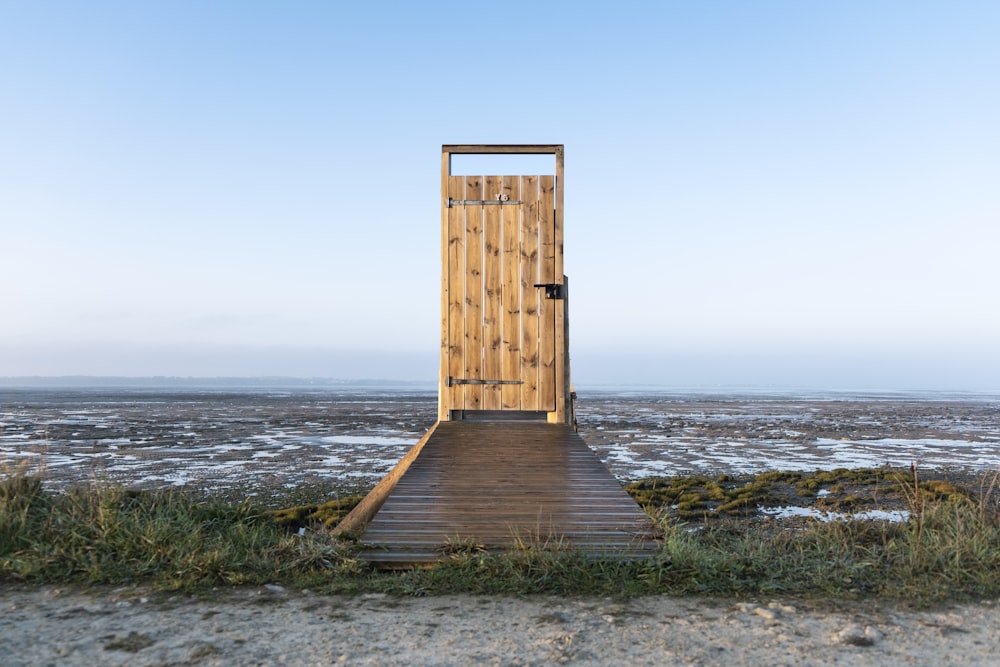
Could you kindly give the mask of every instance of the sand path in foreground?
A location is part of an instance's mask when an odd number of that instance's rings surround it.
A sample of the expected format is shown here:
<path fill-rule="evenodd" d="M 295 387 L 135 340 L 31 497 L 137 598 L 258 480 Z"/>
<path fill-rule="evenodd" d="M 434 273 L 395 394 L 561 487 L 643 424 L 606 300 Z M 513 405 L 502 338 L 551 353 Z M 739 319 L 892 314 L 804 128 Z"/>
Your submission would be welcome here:
<path fill-rule="evenodd" d="M 470 665 L 663 665 L 767 664 L 772 665 L 1000 665 L 1000 606 L 992 604 L 958 605 L 918 611 L 877 603 L 848 603 L 822 610 L 796 601 L 735 602 L 715 599 L 648 597 L 626 600 L 592 598 L 464 596 L 395 597 L 378 594 L 331 596 L 285 590 L 277 586 L 220 591 L 211 599 L 145 594 L 133 588 L 87 593 L 48 587 L 0 586 L 0 656 L 7 667 L 26 665 Z"/>

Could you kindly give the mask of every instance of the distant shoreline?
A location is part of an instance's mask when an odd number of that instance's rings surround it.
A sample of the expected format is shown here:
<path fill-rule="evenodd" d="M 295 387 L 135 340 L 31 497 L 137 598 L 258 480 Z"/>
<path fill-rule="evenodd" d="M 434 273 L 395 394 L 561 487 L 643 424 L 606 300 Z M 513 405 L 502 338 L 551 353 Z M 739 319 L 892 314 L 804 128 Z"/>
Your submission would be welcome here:
<path fill-rule="evenodd" d="M 0 390 L 85 390 L 90 389 L 113 390 L 231 390 L 242 391 L 265 390 L 338 391 L 437 392 L 437 386 L 434 380 L 398 380 L 371 378 L 344 378 L 264 376 L 195 377 L 185 376 L 106 376 L 69 375 L 65 376 L 0 376 Z M 576 385 L 576 392 L 582 399 L 589 395 L 652 396 L 702 396 L 722 398 L 755 398 L 761 400 L 791 398 L 810 400 L 987 401 L 1000 401 L 1000 389 L 987 390 L 864 388 L 831 388 L 759 385 L 691 385 L 594 383 Z"/>
<path fill-rule="evenodd" d="M 204 377 L 158 376 L 133 377 L 125 376 L 75 376 L 20 376 L 0 377 L 0 388 L 46 388 L 61 389 L 84 388 L 140 388 L 145 389 L 168 388 L 226 388 L 243 389 L 266 388 L 344 388 L 361 387 L 398 388 L 402 390 L 423 389 L 436 389 L 434 382 L 420 381 L 369 379 L 306 378 L 277 376 L 243 377 Z"/>

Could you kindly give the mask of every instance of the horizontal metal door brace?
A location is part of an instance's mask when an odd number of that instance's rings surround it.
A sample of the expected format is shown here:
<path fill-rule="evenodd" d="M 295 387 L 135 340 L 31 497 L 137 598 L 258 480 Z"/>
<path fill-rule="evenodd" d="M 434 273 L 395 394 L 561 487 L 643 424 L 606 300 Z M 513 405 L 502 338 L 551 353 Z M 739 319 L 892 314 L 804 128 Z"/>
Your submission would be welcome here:
<path fill-rule="evenodd" d="M 506 199 L 504 200 L 454 200 L 450 198 L 448 200 L 448 208 L 463 205 L 519 205 L 524 202 Z"/>
<path fill-rule="evenodd" d="M 515 380 L 499 380 L 477 379 L 468 379 L 449 377 L 448 382 L 448 386 L 461 385 L 518 385 L 523 384 L 523 381 Z"/>

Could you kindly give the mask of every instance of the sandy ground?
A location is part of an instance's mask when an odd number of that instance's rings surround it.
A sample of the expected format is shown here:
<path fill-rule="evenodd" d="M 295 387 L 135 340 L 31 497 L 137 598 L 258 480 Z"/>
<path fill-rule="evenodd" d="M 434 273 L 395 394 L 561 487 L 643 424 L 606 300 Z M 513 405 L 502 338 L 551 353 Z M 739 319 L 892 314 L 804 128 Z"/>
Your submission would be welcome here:
<path fill-rule="evenodd" d="M 96 592 L 0 586 L 0 661 L 8 667 L 27 665 L 464 665 L 718 665 L 1000 665 L 1000 606 L 993 604 L 964 605 L 917 611 L 869 603 L 848 603 L 821 609 L 781 600 L 749 602 L 648 597 L 630 600 L 451 596 L 402 599 L 373 593 L 346 598 L 285 590 L 277 586 L 222 591 L 210 599 L 145 594 L 137 589 L 121 589 Z"/>

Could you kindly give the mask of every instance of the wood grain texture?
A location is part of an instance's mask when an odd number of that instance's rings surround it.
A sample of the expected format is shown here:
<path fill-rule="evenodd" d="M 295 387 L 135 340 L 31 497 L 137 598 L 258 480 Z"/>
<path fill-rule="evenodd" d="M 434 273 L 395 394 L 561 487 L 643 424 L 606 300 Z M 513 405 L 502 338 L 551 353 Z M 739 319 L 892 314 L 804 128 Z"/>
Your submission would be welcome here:
<path fill-rule="evenodd" d="M 505 380 L 521 381 L 520 368 L 521 321 L 521 237 L 520 239 L 522 206 L 501 206 L 502 266 L 501 305 L 501 377 Z M 521 385 L 502 385 L 501 390 L 501 409 L 517 410 L 521 408 Z M 504 176 L 502 184 L 502 192 L 512 201 L 520 201 L 521 178 L 516 176 Z"/>
<path fill-rule="evenodd" d="M 465 236 L 465 211 L 463 207 L 451 207 L 446 209 L 447 213 L 448 254 L 446 267 L 449 299 L 448 305 L 447 358 L 446 376 L 441 383 L 439 391 L 448 397 L 440 418 L 447 418 L 449 410 L 462 410 L 465 406 L 465 395 L 463 386 L 449 386 L 447 377 L 463 377 L 465 373 L 465 349 L 466 345 L 465 330 L 466 305 L 465 296 L 465 269 L 466 259 Z M 449 185 L 448 196 L 454 199 L 463 199 L 465 195 L 465 179 L 460 176 L 451 176 L 448 180 Z"/>
<path fill-rule="evenodd" d="M 503 205 L 484 205 L 483 241 L 483 378 L 487 380 L 502 380 L 501 289 L 502 285 L 501 266 L 502 232 L 501 223 Z M 501 408 L 501 384 L 483 385 L 483 409 L 496 410 Z M 484 176 L 483 200 L 495 202 L 502 193 L 502 178 L 498 176 Z"/>
<path fill-rule="evenodd" d="M 496 144 L 492 145 L 480 144 L 460 144 L 458 145 L 442 145 L 442 151 L 447 153 L 460 154 L 549 154 L 561 155 L 563 150 L 563 145 L 559 144 L 544 145 L 526 144 Z"/>
<path fill-rule="evenodd" d="M 361 542 L 371 547 L 362 556 L 373 563 L 387 565 L 432 562 L 448 557 L 441 550 L 449 543 L 469 541 L 490 550 L 504 550 L 525 543 L 537 545 L 558 544 L 592 556 L 609 555 L 640 557 L 652 555 L 657 549 L 654 525 L 579 436 L 567 425 L 521 422 L 503 424 L 459 421 L 439 423 L 365 529 Z"/>
<path fill-rule="evenodd" d="M 442 151 L 441 162 L 441 278 L 441 319 L 439 365 L 438 419 L 443 420 L 447 418 L 451 396 L 448 387 L 450 356 L 449 348 L 451 344 L 449 335 L 450 325 L 449 315 L 450 307 L 449 234 L 449 218 L 451 211 L 447 204 L 449 198 L 450 178 L 450 154 Z"/>
<path fill-rule="evenodd" d="M 338 536 L 346 532 L 354 533 L 363 529 L 380 509 L 392 490 L 419 455 L 423 447 L 433 434 L 440 422 L 438 422 L 419 440 L 375 487 L 366 496 L 354 509 L 349 512 L 331 532 L 333 536 Z"/>
<path fill-rule="evenodd" d="M 456 377 L 471 380 L 482 380 L 483 335 L 483 205 L 465 205 L 465 216 L 466 263 L 465 268 L 465 313 L 464 372 Z M 466 410 L 483 410 L 483 385 L 466 385 L 464 390 Z M 466 180 L 466 200 L 479 201 L 483 198 L 481 177 L 469 176 Z"/>
<path fill-rule="evenodd" d="M 540 410 L 539 403 L 539 307 L 540 297 L 538 288 L 533 286 L 540 280 L 538 234 L 538 179 L 534 176 L 523 176 L 522 180 L 521 251 L 521 293 L 522 323 L 520 370 L 522 382 L 521 389 L 521 398 L 522 410 Z"/>
<path fill-rule="evenodd" d="M 538 409 L 548 411 L 557 411 L 556 398 L 558 381 L 555 376 L 556 368 L 556 311 L 560 306 L 560 300 L 544 298 L 544 290 L 539 290 L 539 388 Z M 539 200 L 538 209 L 540 284 L 561 284 L 561 275 L 557 277 L 555 270 L 557 240 L 555 236 L 554 217 L 554 176 L 539 176 Z"/>
<path fill-rule="evenodd" d="M 564 272 L 564 156 L 562 146 L 556 153 L 556 172 L 554 182 L 554 273 L 556 281 L 564 285 L 564 299 L 555 303 L 554 322 L 555 339 L 554 346 L 556 352 L 554 368 L 555 386 L 555 412 L 549 414 L 549 420 L 558 423 L 569 423 L 572 419 L 570 380 L 568 320 L 568 280 Z"/>
<path fill-rule="evenodd" d="M 567 424 L 569 386 L 566 305 L 562 299 L 549 299 L 537 284 L 563 285 L 563 145 L 443 145 L 442 150 L 442 316 L 441 365 L 439 375 L 439 420 L 462 419 L 466 411 L 545 411 L 550 421 Z M 553 153 L 556 173 L 538 176 L 451 176 L 451 153 Z"/>

